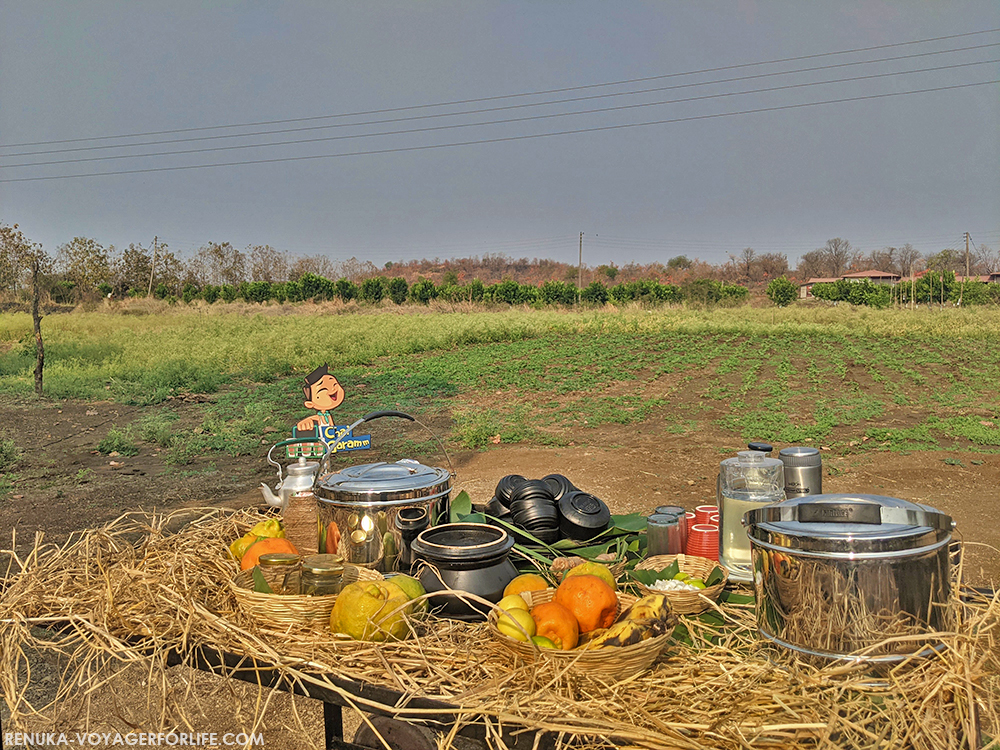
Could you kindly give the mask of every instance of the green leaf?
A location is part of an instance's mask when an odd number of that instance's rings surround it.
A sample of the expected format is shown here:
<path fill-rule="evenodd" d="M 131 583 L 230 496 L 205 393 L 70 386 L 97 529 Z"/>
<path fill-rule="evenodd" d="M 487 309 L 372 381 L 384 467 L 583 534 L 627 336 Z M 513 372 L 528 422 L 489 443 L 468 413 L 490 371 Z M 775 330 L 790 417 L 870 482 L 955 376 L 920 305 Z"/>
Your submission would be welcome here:
<path fill-rule="evenodd" d="M 647 519 L 645 515 L 638 513 L 633 513 L 622 515 L 612 515 L 611 520 L 612 528 L 622 531 L 629 532 L 640 532 L 646 530 L 647 523 Z"/>
<path fill-rule="evenodd" d="M 471 499 L 467 492 L 463 490 L 451 501 L 450 512 L 450 521 L 453 523 L 459 522 L 462 517 L 472 514 L 472 506 Z"/>
<path fill-rule="evenodd" d="M 755 597 L 752 595 L 741 594 L 734 591 L 728 591 L 724 589 L 720 594 L 720 601 L 733 604 L 750 604 L 755 601 Z"/>
<path fill-rule="evenodd" d="M 254 591 L 257 593 L 272 594 L 274 593 L 260 570 L 259 566 L 255 566 L 252 570 L 252 575 L 254 583 Z"/>
<path fill-rule="evenodd" d="M 635 569 L 629 572 L 630 577 L 646 586 L 650 586 L 657 581 L 662 580 L 671 580 L 679 571 L 678 561 L 674 560 L 671 564 L 664 569 L 659 571 L 646 569 Z"/>
<path fill-rule="evenodd" d="M 724 574 L 722 568 L 719 566 L 715 566 L 710 573 L 705 582 L 707 588 L 722 582 L 724 578 Z"/>

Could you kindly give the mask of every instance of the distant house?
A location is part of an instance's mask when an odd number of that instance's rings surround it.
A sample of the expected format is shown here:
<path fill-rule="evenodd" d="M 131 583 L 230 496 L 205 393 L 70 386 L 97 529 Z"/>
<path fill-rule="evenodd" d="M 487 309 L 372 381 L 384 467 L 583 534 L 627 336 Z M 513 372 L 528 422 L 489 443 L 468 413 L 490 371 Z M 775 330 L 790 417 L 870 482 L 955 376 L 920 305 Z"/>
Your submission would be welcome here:
<path fill-rule="evenodd" d="M 894 285 L 900 281 L 900 275 L 894 273 L 875 270 L 869 270 L 844 275 L 842 278 L 851 282 L 861 282 L 866 280 L 876 284 Z"/>
<path fill-rule="evenodd" d="M 804 299 L 812 297 L 811 291 L 814 284 L 819 283 L 832 283 L 838 281 L 840 278 L 810 278 L 810 279 L 799 285 L 799 298 Z"/>

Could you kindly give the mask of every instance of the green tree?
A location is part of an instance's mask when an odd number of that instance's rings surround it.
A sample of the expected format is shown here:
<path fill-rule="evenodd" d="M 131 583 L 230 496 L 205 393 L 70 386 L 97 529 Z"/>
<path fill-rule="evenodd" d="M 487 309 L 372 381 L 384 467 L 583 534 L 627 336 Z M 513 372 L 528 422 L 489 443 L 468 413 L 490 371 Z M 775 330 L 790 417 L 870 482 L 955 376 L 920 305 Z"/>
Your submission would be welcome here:
<path fill-rule="evenodd" d="M 412 301 L 427 305 L 433 299 L 437 296 L 437 290 L 431 280 L 425 278 L 421 278 L 409 287 L 409 296 Z"/>
<path fill-rule="evenodd" d="M 334 295 L 345 303 L 358 298 L 360 291 L 359 286 L 349 279 L 340 277 L 334 285 Z"/>
<path fill-rule="evenodd" d="M 768 285 L 766 291 L 767 297 L 776 305 L 780 307 L 785 307 L 793 303 L 797 299 L 798 293 L 798 287 L 784 276 L 782 276 L 772 280 Z"/>
<path fill-rule="evenodd" d="M 668 260 L 667 267 L 670 271 L 685 270 L 689 269 L 694 264 L 686 256 L 682 255 L 680 256 L 676 256 Z"/>
<path fill-rule="evenodd" d="M 375 276 L 365 279 L 362 283 L 360 289 L 360 298 L 366 302 L 377 303 L 381 301 L 387 294 L 387 282 L 385 278 L 380 276 Z"/>
<path fill-rule="evenodd" d="M 76 236 L 72 241 L 59 247 L 57 254 L 57 268 L 65 278 L 73 283 L 76 291 L 82 297 L 97 291 L 98 284 L 111 283 L 114 279 L 108 250 L 93 239 Z"/>
<path fill-rule="evenodd" d="M 608 301 L 609 297 L 607 288 L 599 281 L 594 280 L 580 292 L 580 298 L 582 302 L 597 305 L 605 305 Z"/>
<path fill-rule="evenodd" d="M 393 302 L 397 305 L 403 304 L 407 299 L 409 287 L 405 279 L 401 277 L 394 277 L 388 281 L 388 295 Z"/>

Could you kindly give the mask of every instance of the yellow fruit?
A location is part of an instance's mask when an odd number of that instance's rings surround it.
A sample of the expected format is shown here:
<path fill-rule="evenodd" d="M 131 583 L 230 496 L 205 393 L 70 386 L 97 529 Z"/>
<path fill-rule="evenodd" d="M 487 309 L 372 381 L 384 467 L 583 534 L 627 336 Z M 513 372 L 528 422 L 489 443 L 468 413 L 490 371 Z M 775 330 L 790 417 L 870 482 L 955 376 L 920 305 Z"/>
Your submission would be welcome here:
<path fill-rule="evenodd" d="M 276 518 L 260 522 L 253 527 L 249 533 L 259 537 L 284 538 L 285 532 L 280 520 Z"/>
<path fill-rule="evenodd" d="M 526 642 L 537 633 L 535 623 L 528 611 L 519 609 L 506 610 L 498 619 L 497 627 L 500 632 L 513 639 Z"/>
<path fill-rule="evenodd" d="M 395 584 L 412 600 L 417 599 L 427 593 L 424 586 L 418 579 L 402 574 L 397 574 L 388 579 L 388 582 Z M 424 599 L 415 603 L 414 610 L 424 612 L 428 610 L 428 600 Z"/>
<path fill-rule="evenodd" d="M 617 584 L 614 576 L 608 567 L 596 562 L 585 562 L 573 567 L 566 572 L 564 579 L 571 576 L 580 575 L 594 575 L 605 581 L 613 591 L 617 591 Z"/>
<path fill-rule="evenodd" d="M 380 642 L 405 638 L 409 631 L 406 615 L 411 607 L 409 598 L 400 587 L 388 581 L 358 581 L 344 587 L 337 598 L 330 616 L 330 628 L 332 632 L 344 634 L 356 640 Z"/>
<path fill-rule="evenodd" d="M 557 648 L 556 644 L 547 637 L 535 635 L 530 639 L 537 647 L 542 648 L 555 649 Z"/>
<path fill-rule="evenodd" d="M 502 595 L 507 596 L 528 591 L 543 590 L 550 587 L 549 583 L 546 579 L 539 575 L 534 573 L 527 573 L 516 576 L 505 588 Z"/>
<path fill-rule="evenodd" d="M 495 605 L 502 610 L 521 609 L 527 611 L 529 608 L 527 603 L 520 594 L 510 594 L 512 595 L 505 596 Z"/>
<path fill-rule="evenodd" d="M 236 561 L 240 561 L 248 548 L 261 537 L 248 533 L 232 543 L 229 547 L 229 551 L 231 555 Z"/>
<path fill-rule="evenodd" d="M 701 579 L 695 578 L 690 578 L 685 581 L 685 583 L 698 589 L 702 589 L 706 588 L 706 584 Z"/>
<path fill-rule="evenodd" d="M 628 610 L 624 619 L 629 620 L 644 620 L 657 619 L 666 622 L 671 619 L 672 611 L 668 598 L 663 594 L 649 594 L 636 601 Z"/>
<path fill-rule="evenodd" d="M 626 620 L 614 624 L 589 641 L 585 647 L 589 649 L 597 649 L 609 647 L 622 647 L 636 644 L 665 632 L 662 620 Z"/>

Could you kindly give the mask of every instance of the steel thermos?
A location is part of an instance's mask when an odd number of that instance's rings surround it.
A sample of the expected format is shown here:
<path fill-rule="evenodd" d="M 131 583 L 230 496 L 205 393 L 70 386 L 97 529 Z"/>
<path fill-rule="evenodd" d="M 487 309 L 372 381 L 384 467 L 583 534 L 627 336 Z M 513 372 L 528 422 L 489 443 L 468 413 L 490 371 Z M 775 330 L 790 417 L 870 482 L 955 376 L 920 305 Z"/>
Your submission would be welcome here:
<path fill-rule="evenodd" d="M 784 486 L 786 497 L 800 497 L 808 495 L 817 495 L 822 493 L 822 458 L 819 450 L 813 447 L 795 446 L 781 449 L 778 455 L 784 466 Z"/>

